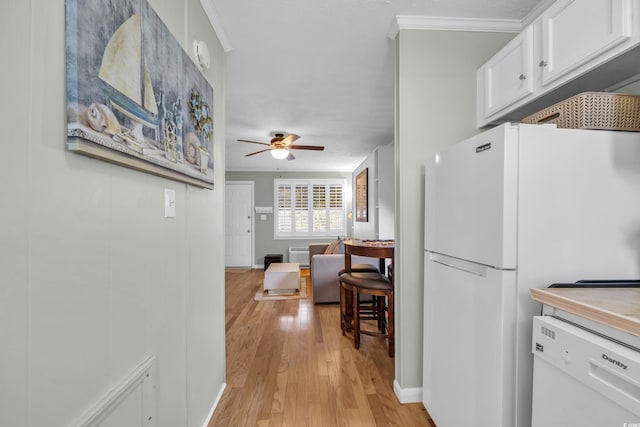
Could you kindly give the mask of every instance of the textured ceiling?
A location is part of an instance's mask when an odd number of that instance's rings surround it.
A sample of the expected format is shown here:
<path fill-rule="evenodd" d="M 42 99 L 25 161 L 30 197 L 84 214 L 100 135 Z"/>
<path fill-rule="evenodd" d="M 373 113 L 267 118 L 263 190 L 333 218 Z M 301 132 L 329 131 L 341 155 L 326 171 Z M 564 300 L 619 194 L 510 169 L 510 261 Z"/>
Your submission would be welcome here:
<path fill-rule="evenodd" d="M 202 0 L 206 9 L 214 15 L 214 26 L 230 49 L 226 55 L 226 170 L 281 170 L 352 171 L 376 146 L 393 142 L 394 108 L 394 42 L 388 36 L 396 15 L 490 19 L 521 20 L 539 4 L 539 0 L 342 0 Z M 297 143 L 307 145 L 325 145 L 325 152 L 295 150 L 295 161 L 275 160 L 266 152 L 250 157 L 244 155 L 262 149 L 259 145 L 237 142 L 239 138 L 268 142 L 274 130 L 301 135 Z"/>

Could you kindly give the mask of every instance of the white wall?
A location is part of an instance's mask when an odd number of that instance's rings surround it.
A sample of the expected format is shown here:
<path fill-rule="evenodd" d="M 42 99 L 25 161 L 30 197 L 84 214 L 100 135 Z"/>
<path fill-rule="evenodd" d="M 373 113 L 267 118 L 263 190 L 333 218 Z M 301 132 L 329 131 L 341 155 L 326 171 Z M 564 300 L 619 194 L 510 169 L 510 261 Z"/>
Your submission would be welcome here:
<path fill-rule="evenodd" d="M 352 175 L 353 215 L 353 228 L 351 236 L 362 239 L 393 239 L 394 227 L 394 171 L 394 152 L 393 143 L 377 147 L 354 171 Z M 356 178 L 366 167 L 368 176 L 368 222 L 355 221 Z"/>
<path fill-rule="evenodd" d="M 214 65 L 205 74 L 214 88 L 215 106 L 214 163 L 216 190 L 205 190 L 95 160 L 66 151 L 64 0 L 21 0 L 4 5 L 0 20 L 0 45 L 4 58 L 0 88 L 4 99 L 0 106 L 2 128 L 0 238 L 0 403 L 0 426 L 68 426 L 147 356 L 156 355 L 156 427 L 201 426 L 225 381 L 224 318 L 224 251 L 219 242 L 224 240 L 223 214 L 224 176 L 224 97 L 223 52 L 197 0 L 155 0 L 150 3 L 183 46 L 189 46 L 193 37 L 207 41 Z M 163 188 L 176 190 L 177 218 L 163 219 Z"/>
<path fill-rule="evenodd" d="M 427 157 L 443 147 L 480 132 L 476 127 L 476 69 L 511 39 L 514 34 L 463 32 L 401 30 L 397 38 L 395 162 L 396 160 L 396 233 L 395 274 L 397 342 L 396 347 L 396 391 L 414 401 L 421 399 L 422 365 L 423 253 L 424 175 L 423 164 Z M 436 325 L 445 329 L 447 325 Z"/>
<path fill-rule="evenodd" d="M 378 180 L 377 191 L 378 191 L 377 220 L 377 239 L 394 239 L 395 235 L 395 175 L 394 144 L 377 147 L 378 163 L 378 170 L 377 168 Z"/>
<path fill-rule="evenodd" d="M 353 231 L 349 234 L 353 237 L 361 239 L 375 239 L 376 233 L 376 212 L 375 207 L 377 196 L 377 188 L 375 184 L 376 168 L 376 154 L 374 150 L 352 173 L 352 197 L 353 203 L 352 207 L 353 221 Z M 367 186 L 368 198 L 367 203 L 368 221 L 356 221 L 356 177 L 367 168 Z"/>
<path fill-rule="evenodd" d="M 351 172 L 315 172 L 311 171 L 299 172 L 226 171 L 226 181 L 249 181 L 254 183 L 254 207 L 275 207 L 274 198 L 274 180 L 279 179 L 331 179 L 336 178 L 345 180 L 347 189 L 351 188 Z M 265 220 L 261 220 L 259 215 L 255 215 L 254 228 L 255 247 L 253 264 L 255 269 L 263 266 L 265 254 L 282 254 L 287 261 L 289 247 L 306 247 L 312 243 L 329 242 L 335 240 L 337 236 L 325 238 L 295 239 L 274 239 L 274 213 L 265 214 Z M 351 220 L 347 218 L 347 232 L 352 231 Z M 350 195 L 347 199 L 347 213 L 351 208 L 351 198 Z"/>

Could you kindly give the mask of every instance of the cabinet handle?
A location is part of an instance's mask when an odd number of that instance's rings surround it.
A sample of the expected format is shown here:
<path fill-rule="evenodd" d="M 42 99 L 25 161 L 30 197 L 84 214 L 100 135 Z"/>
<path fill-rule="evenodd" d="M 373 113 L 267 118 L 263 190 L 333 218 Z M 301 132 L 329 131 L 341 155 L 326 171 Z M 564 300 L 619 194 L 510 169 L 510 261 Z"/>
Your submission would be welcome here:
<path fill-rule="evenodd" d="M 540 67 L 545 67 L 549 64 L 546 61 L 542 60 L 541 60 L 539 64 Z"/>
<path fill-rule="evenodd" d="M 526 75 L 522 74 L 520 74 L 519 79 L 519 80 L 523 81 L 521 80 L 525 80 L 527 79 Z"/>

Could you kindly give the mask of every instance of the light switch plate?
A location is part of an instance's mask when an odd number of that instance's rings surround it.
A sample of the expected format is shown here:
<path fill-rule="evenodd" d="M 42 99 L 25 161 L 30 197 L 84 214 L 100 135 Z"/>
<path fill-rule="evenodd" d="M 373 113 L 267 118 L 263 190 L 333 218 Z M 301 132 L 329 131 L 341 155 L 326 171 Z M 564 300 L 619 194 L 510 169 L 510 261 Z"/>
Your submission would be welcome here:
<path fill-rule="evenodd" d="M 164 189 L 164 218 L 174 218 L 176 215 L 176 213 L 175 190 L 168 189 Z"/>

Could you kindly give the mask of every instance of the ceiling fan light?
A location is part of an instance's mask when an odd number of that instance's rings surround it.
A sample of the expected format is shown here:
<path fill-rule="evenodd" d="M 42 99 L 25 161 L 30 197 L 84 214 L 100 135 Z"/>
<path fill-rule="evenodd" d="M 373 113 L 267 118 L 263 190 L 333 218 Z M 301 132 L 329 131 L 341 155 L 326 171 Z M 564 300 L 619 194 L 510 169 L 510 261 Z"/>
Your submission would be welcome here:
<path fill-rule="evenodd" d="M 271 155 L 276 159 L 284 159 L 288 157 L 289 155 L 289 151 L 285 149 L 274 149 L 272 150 L 271 151 Z"/>

